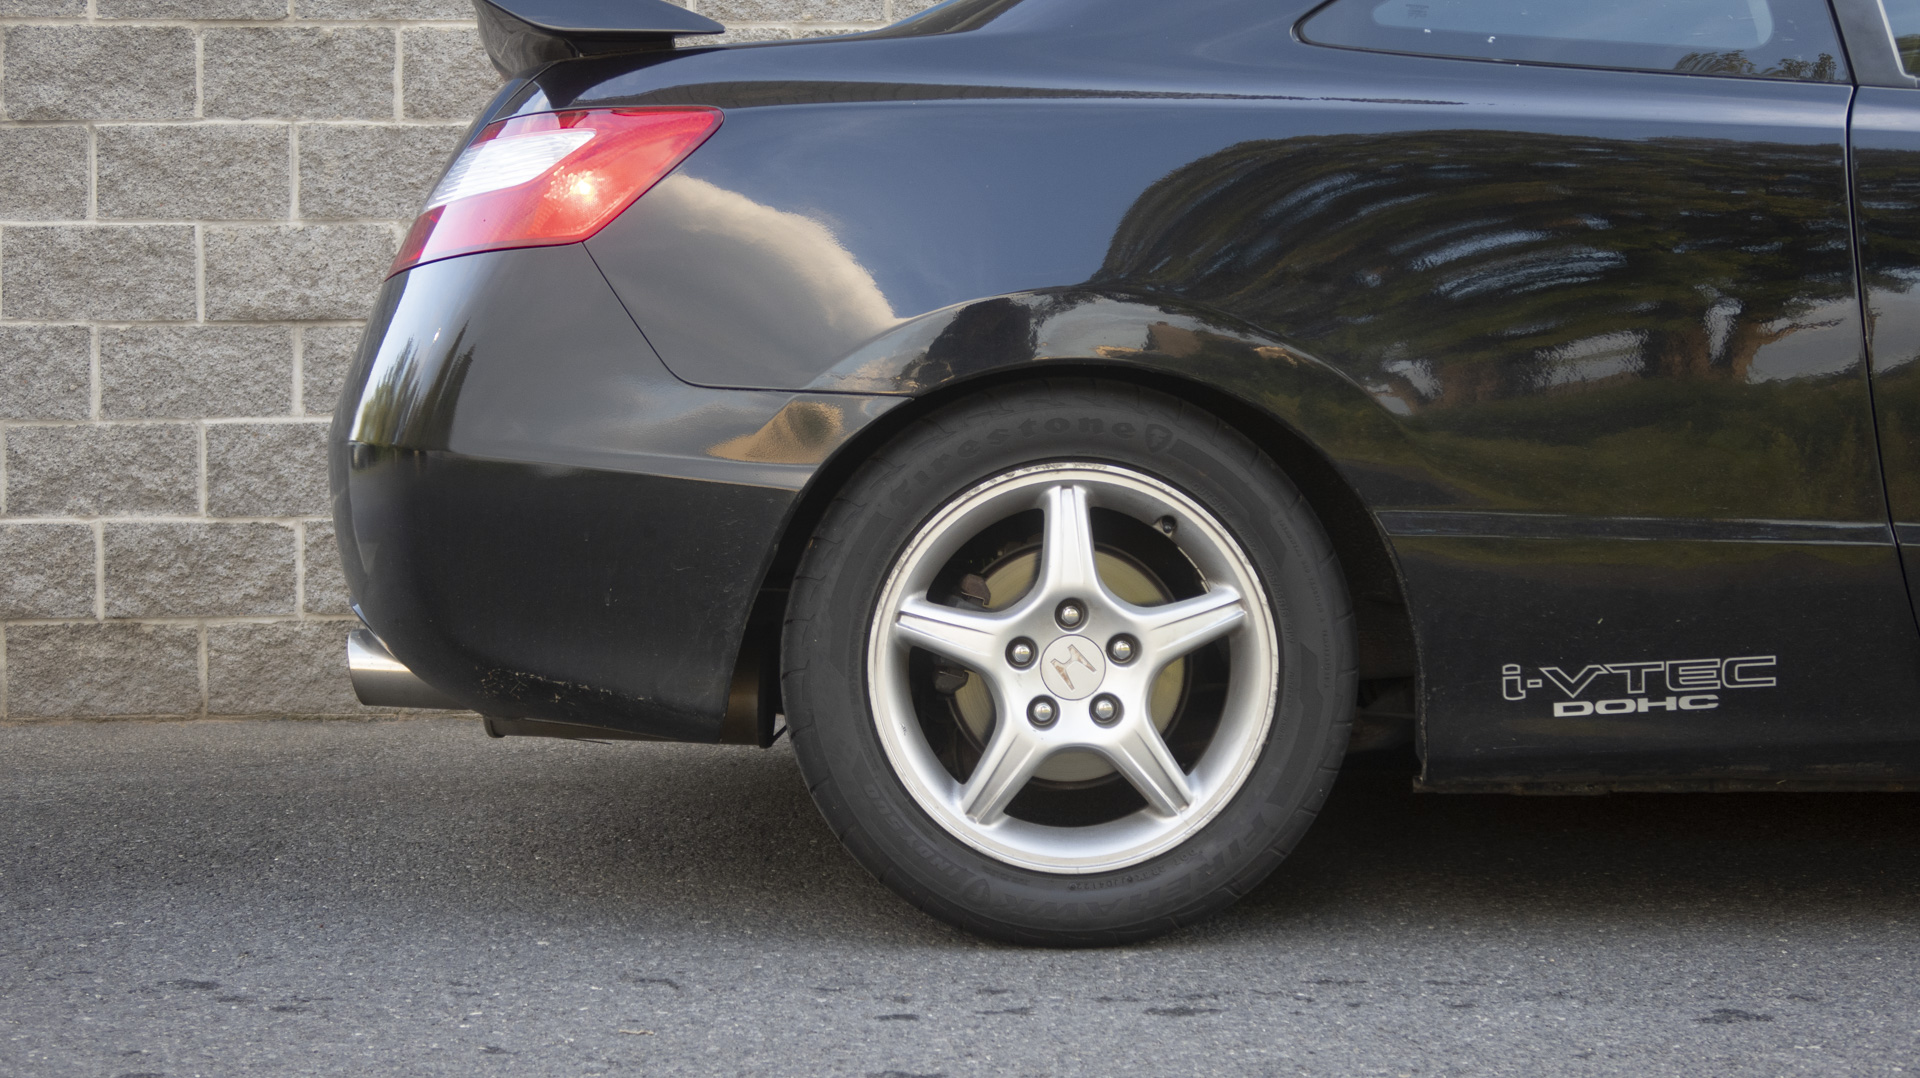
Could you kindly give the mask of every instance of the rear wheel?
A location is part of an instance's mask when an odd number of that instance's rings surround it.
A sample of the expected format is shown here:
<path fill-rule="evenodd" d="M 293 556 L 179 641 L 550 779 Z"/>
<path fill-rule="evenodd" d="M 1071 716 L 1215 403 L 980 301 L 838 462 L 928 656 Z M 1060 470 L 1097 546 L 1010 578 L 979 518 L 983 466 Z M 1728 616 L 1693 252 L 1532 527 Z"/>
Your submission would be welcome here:
<path fill-rule="evenodd" d="M 819 524 L 790 598 L 784 694 L 801 765 L 820 808 L 856 857 L 887 884 L 932 913 L 989 936 L 1045 943 L 1105 943 L 1144 938 L 1206 916 L 1246 892 L 1292 848 L 1328 789 L 1345 743 L 1354 682 L 1349 604 L 1325 537 L 1308 507 L 1269 459 L 1212 417 L 1152 391 L 1080 381 L 969 399 L 909 428 L 858 473 Z"/>

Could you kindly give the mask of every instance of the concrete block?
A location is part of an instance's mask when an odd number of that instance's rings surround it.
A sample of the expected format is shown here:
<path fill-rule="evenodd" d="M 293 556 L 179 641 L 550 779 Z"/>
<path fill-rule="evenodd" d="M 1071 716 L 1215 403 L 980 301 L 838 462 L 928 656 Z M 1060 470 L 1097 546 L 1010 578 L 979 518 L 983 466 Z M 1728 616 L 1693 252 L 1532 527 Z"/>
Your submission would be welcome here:
<path fill-rule="evenodd" d="M 332 415 L 339 401 L 352 363 L 365 331 L 359 326 L 313 327 L 304 329 L 303 360 L 303 410 L 306 415 Z"/>
<path fill-rule="evenodd" d="M 88 424 L 75 426 L 15 427 L 6 431 L 5 462 L 8 513 L 13 516 L 90 516 L 116 514 L 190 514 L 198 509 L 198 439 L 192 425 L 162 424 L 129 426 Z"/>
<path fill-rule="evenodd" d="M 80 219 L 87 215 L 87 130 L 78 126 L 0 128 L 0 219 L 27 220 Z"/>
<path fill-rule="evenodd" d="M 393 115 L 392 85 L 395 39 L 393 31 L 379 28 L 323 28 L 237 27 L 208 29 L 204 33 L 203 106 L 208 118 L 390 119 Z"/>
<path fill-rule="evenodd" d="M 109 419 L 247 417 L 285 415 L 292 409 L 292 330 L 279 327 L 225 326 L 136 326 L 101 329 L 100 354 L 103 417 Z"/>
<path fill-rule="evenodd" d="M 51 18 L 84 16 L 86 8 L 86 0 L 0 0 L 0 18 Z"/>
<path fill-rule="evenodd" d="M 304 611 L 316 615 L 351 614 L 349 593 L 341 567 L 341 557 L 333 524 L 329 521 L 323 522 L 315 521 L 305 525 Z"/>
<path fill-rule="evenodd" d="M 191 320 L 196 314 L 194 237 L 192 226 L 61 226 L 12 226 L 0 231 L 0 317 L 42 320 L 73 320 L 88 319 L 136 321 Z"/>
<path fill-rule="evenodd" d="M 410 20 L 468 22 L 475 18 L 471 3 L 464 3 L 459 0 L 294 0 L 294 8 L 298 18 L 312 20 Z"/>
<path fill-rule="evenodd" d="M 286 125 L 218 123 L 214 124 L 103 126 L 97 130 L 97 201 L 100 217 L 187 220 L 285 219 L 290 209 L 289 159 L 291 132 Z"/>
<path fill-rule="evenodd" d="M 705 45 L 740 43 L 785 40 L 792 40 L 797 36 L 794 30 L 783 27 L 742 27 L 731 28 L 722 34 L 695 39 L 691 38 L 681 39 L 682 43 L 681 47 L 697 47 Z"/>
<path fill-rule="evenodd" d="M 886 16 L 884 0 L 703 0 L 699 12 L 722 23 L 811 21 L 840 23 L 883 22 Z"/>
<path fill-rule="evenodd" d="M 499 89 L 503 80 L 487 58 L 476 30 L 415 28 L 403 31 L 402 91 L 405 117 L 413 119 L 449 119 L 472 120 Z"/>
<path fill-rule="evenodd" d="M 295 548 L 293 528 L 276 524 L 224 523 L 110 523 L 105 526 L 105 603 L 107 615 L 114 618 L 255 616 L 293 614 L 295 578 Z"/>
<path fill-rule="evenodd" d="M 16 120 L 155 120 L 191 118 L 195 101 L 195 51 L 193 31 L 185 27 L 69 26 L 12 26 L 4 33 L 6 117 Z"/>
<path fill-rule="evenodd" d="M 53 618 L 87 618 L 94 613 L 95 556 L 92 527 L 82 524 L 37 523 L 0 525 L 0 598 L 0 619 Z"/>
<path fill-rule="evenodd" d="M 364 712 L 351 687 L 345 654 L 347 633 L 358 623 L 333 621 L 236 624 L 208 627 L 208 711 L 217 715 L 349 715 Z"/>
<path fill-rule="evenodd" d="M 137 716 L 185 716 L 200 713 L 199 628 L 177 625 L 68 624 L 6 627 L 8 718 Z"/>
<path fill-rule="evenodd" d="M 91 330 L 83 326 L 0 326 L 0 419 L 25 420 L 81 420 L 88 417 L 90 409 Z"/>
<path fill-rule="evenodd" d="M 326 448 L 327 424 L 320 422 L 257 424 L 215 424 L 207 430 L 207 477 L 209 514 L 223 517 L 273 517 L 319 515 L 329 512 Z"/>
<path fill-rule="evenodd" d="M 212 321 L 333 320 L 365 317 L 398 247 L 398 232 L 394 226 L 363 224 L 301 226 L 241 226 L 208 228 L 205 238 L 207 318 Z"/>
<path fill-rule="evenodd" d="M 300 128 L 300 210 L 302 218 L 387 218 L 411 222 L 466 130 L 460 126 L 304 124 Z"/>
<path fill-rule="evenodd" d="M 289 12 L 288 0 L 95 0 L 98 17 L 106 19 L 167 19 L 264 21 L 285 18 Z"/>

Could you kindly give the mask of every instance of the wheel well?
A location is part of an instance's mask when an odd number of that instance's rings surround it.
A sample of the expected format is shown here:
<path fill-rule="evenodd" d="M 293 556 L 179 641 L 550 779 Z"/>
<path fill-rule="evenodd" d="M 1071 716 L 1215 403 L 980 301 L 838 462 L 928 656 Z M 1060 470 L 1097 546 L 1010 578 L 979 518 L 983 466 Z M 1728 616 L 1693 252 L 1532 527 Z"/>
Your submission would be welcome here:
<path fill-rule="evenodd" d="M 1321 452 L 1282 421 L 1217 389 L 1175 376 L 1136 368 L 1097 364 L 1053 363 L 965 380 L 909 400 L 863 429 L 821 468 L 786 525 L 749 621 L 749 633 L 770 633 L 756 641 L 762 655 L 777 657 L 787 594 L 801 556 L 820 518 L 861 462 L 913 421 L 951 402 L 977 392 L 1066 376 L 1087 377 L 1151 388 L 1204 409 L 1229 424 L 1274 459 L 1301 492 L 1325 528 L 1339 559 L 1355 611 L 1363 709 L 1411 720 L 1417 660 L 1413 628 L 1398 567 L 1385 538 L 1359 496 Z"/>

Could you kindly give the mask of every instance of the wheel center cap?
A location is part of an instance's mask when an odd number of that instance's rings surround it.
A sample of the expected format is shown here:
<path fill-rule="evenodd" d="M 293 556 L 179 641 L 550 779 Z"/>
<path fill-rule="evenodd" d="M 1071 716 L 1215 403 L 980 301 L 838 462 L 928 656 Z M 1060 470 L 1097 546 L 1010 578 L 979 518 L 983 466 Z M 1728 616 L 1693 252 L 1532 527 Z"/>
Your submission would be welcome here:
<path fill-rule="evenodd" d="M 1043 682 L 1054 695 L 1067 700 L 1078 700 L 1093 694 L 1102 682 L 1107 667 L 1103 651 L 1087 637 L 1070 635 L 1057 638 L 1042 653 L 1040 665 Z"/>

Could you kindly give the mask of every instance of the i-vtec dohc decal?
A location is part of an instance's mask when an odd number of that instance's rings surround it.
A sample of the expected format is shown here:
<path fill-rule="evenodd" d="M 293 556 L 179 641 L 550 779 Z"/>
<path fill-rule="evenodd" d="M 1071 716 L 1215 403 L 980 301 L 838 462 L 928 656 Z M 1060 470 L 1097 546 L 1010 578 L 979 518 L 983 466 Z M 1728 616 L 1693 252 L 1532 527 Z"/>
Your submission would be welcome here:
<path fill-rule="evenodd" d="M 1566 696 L 1553 704 L 1554 717 L 1568 717 L 1707 710 L 1719 707 L 1721 690 L 1770 688 L 1776 685 L 1774 655 L 1737 657 L 1588 664 L 1571 673 L 1558 666 L 1537 666 L 1532 677 L 1521 664 L 1503 664 L 1501 681 L 1504 700 L 1524 702 L 1535 689 Z"/>

